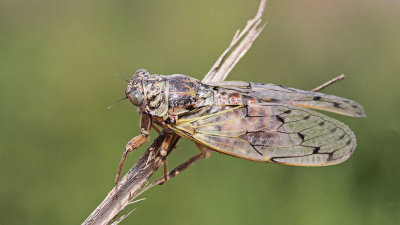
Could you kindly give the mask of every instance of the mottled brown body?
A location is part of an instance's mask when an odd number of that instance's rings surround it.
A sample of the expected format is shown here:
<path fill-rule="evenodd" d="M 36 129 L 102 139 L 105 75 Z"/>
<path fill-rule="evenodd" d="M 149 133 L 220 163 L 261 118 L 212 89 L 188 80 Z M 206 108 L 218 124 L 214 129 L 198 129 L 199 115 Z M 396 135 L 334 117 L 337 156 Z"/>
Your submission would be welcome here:
<path fill-rule="evenodd" d="M 139 105 L 139 109 L 142 113 L 146 113 L 152 116 L 167 119 L 168 115 L 178 116 L 194 109 L 195 108 L 205 106 L 213 103 L 215 98 L 215 92 L 208 86 L 195 79 L 188 76 L 177 74 L 168 76 L 160 75 L 151 75 L 146 72 L 138 71 L 132 78 L 128 85 L 126 92 L 129 99 L 133 100 L 129 95 L 134 92 L 139 92 L 144 99 L 143 104 Z"/>
<path fill-rule="evenodd" d="M 195 142 L 199 145 L 225 154 L 256 161 L 270 162 L 293 165 L 310 166 L 319 166 L 336 164 L 344 161 L 350 157 L 356 146 L 356 140 L 352 131 L 343 123 L 306 108 L 318 109 L 358 117 L 366 116 L 362 106 L 351 100 L 321 93 L 307 91 L 270 84 L 260 84 L 241 82 L 227 82 L 204 84 L 197 80 L 188 76 L 176 74 L 168 76 L 160 75 L 150 75 L 146 70 L 139 70 L 132 78 L 128 85 L 126 92 L 127 97 L 139 108 L 140 113 L 151 116 L 151 121 L 161 126 L 169 132 L 176 133 Z"/>
<path fill-rule="evenodd" d="M 193 78 L 183 75 L 172 75 L 170 76 L 165 76 L 165 79 L 169 82 L 168 110 L 169 114 L 178 116 L 185 113 L 192 111 L 196 108 L 201 107 L 215 103 L 215 92 L 208 86 Z"/>

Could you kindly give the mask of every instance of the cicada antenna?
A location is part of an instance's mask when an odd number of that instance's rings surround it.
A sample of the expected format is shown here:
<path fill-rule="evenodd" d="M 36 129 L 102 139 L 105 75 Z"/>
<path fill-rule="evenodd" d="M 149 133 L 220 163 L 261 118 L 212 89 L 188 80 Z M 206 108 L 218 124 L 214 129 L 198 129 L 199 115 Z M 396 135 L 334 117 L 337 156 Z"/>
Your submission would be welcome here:
<path fill-rule="evenodd" d="M 114 75 L 122 80 L 127 82 L 125 83 L 130 83 L 128 82 L 130 81 L 118 74 L 116 74 Z"/>
<path fill-rule="evenodd" d="M 125 97 L 116 101 L 106 108 L 108 110 L 114 106 L 116 104 L 128 98 L 129 97 Z"/>

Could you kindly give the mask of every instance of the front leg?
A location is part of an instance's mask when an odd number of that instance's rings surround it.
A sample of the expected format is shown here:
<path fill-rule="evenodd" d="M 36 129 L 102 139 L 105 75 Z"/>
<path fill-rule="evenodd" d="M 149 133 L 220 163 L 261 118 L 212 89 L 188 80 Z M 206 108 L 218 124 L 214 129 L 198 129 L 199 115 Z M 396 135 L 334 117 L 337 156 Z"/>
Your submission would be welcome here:
<path fill-rule="evenodd" d="M 141 134 L 131 139 L 126 146 L 126 149 L 123 154 L 119 165 L 117 174 L 115 180 L 115 185 L 119 184 L 118 183 L 121 171 L 128 152 L 132 152 L 136 149 L 138 148 L 146 142 L 148 138 L 152 124 L 152 120 L 150 115 L 143 113 L 141 119 Z"/>

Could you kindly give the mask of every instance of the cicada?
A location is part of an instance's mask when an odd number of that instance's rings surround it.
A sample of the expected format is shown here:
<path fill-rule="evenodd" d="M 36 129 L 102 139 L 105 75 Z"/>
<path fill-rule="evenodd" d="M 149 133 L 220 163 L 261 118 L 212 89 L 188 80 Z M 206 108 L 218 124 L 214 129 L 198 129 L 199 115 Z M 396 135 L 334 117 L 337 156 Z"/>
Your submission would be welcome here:
<path fill-rule="evenodd" d="M 161 127 L 169 134 L 177 134 L 192 141 L 203 151 L 211 150 L 236 157 L 254 161 L 300 166 L 324 166 L 338 164 L 348 159 L 356 148 L 356 139 L 354 134 L 348 126 L 341 122 L 315 111 L 319 110 L 332 112 L 348 116 L 359 117 L 366 117 L 363 107 L 355 101 L 331 95 L 271 84 L 231 81 L 205 84 L 194 78 L 182 74 L 164 75 L 151 75 L 145 69 L 140 69 L 134 74 L 129 82 L 125 92 L 127 98 L 137 107 L 141 117 L 141 134 L 129 141 L 120 164 L 116 182 L 127 153 L 132 151 L 145 143 L 148 138 L 150 129 L 155 124 Z"/>

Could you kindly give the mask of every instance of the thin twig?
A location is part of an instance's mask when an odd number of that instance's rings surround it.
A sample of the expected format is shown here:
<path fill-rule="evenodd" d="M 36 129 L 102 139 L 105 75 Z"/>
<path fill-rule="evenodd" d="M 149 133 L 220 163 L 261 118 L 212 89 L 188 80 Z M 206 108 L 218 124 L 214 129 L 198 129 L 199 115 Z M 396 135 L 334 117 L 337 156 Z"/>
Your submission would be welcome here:
<path fill-rule="evenodd" d="M 263 13 L 266 7 L 267 0 L 261 0 L 258 11 L 255 17 L 247 22 L 247 24 L 244 29 L 240 33 L 240 30 L 237 30 L 231 42 L 228 47 L 217 60 L 203 80 L 204 83 L 208 83 L 215 82 L 214 80 L 222 81 L 226 79 L 226 78 L 229 73 L 238 62 L 242 58 L 258 36 L 263 29 L 265 25 L 259 27 Z M 232 50 L 236 45 L 236 47 L 232 52 Z M 229 52 L 231 54 L 228 56 Z M 238 41 L 243 40 L 240 42 Z"/>
<path fill-rule="evenodd" d="M 118 224 L 127 217 L 134 211 L 137 209 L 134 209 L 132 210 L 128 213 L 124 215 L 119 218 L 114 222 L 110 225 L 117 225 Z"/>
<path fill-rule="evenodd" d="M 163 130 L 132 168 L 126 174 L 121 180 L 118 185 L 111 190 L 102 202 L 89 216 L 82 224 L 84 225 L 95 224 L 110 224 L 113 219 L 128 205 L 141 194 L 158 183 L 156 182 L 146 187 L 146 185 L 149 179 L 161 165 L 162 161 L 160 153 L 161 146 L 166 136 L 166 132 Z M 242 32 L 237 32 L 228 48 L 223 53 L 202 81 L 205 83 L 224 81 L 228 74 L 244 55 L 261 32 L 264 26 L 259 27 L 262 15 L 266 6 L 266 0 L 262 0 L 255 18 L 249 20 Z M 169 179 L 177 175 L 176 171 L 181 171 L 187 168 L 195 162 L 204 157 L 198 154 L 180 165 L 174 170 L 169 173 Z M 170 144 L 167 150 L 168 155 L 175 147 L 181 136 L 174 134 L 171 139 Z M 130 214 L 122 216 L 112 224 L 117 224 Z M 114 198 L 117 194 L 118 199 Z M 235 50 L 231 51 L 235 46 Z"/>
<path fill-rule="evenodd" d="M 161 154 L 160 156 L 161 145 L 166 137 L 166 133 L 164 130 L 153 142 L 136 163 L 121 180 L 118 185 L 111 190 L 103 201 L 82 224 L 108 224 L 131 202 L 138 197 L 137 193 L 145 186 L 148 180 L 162 164 Z M 171 137 L 171 144 L 166 151 L 170 153 L 180 137 Z M 118 199 L 114 198 L 117 194 Z"/>
<path fill-rule="evenodd" d="M 333 84 L 334 83 L 335 83 L 344 79 L 345 77 L 345 75 L 343 74 L 340 75 L 334 78 L 319 86 L 311 90 L 312 92 L 316 92 L 321 90 Z"/>

